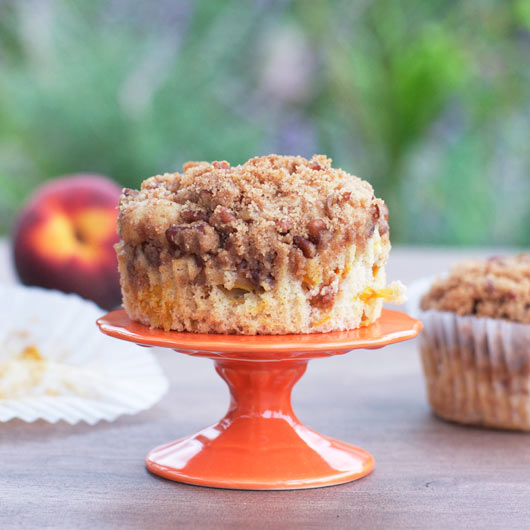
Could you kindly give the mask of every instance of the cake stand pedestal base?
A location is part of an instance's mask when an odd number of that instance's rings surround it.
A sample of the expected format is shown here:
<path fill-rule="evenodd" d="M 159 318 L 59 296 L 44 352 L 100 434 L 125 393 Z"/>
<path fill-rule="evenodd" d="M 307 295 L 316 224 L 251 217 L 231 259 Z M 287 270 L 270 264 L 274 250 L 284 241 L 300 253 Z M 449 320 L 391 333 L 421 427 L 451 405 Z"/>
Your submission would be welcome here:
<path fill-rule="evenodd" d="M 369 453 L 355 446 L 323 436 L 303 425 L 296 417 L 291 406 L 291 390 L 305 371 L 308 360 L 298 360 L 263 362 L 232 360 L 215 360 L 216 370 L 229 386 L 231 397 L 229 411 L 220 422 L 193 435 L 155 448 L 147 455 L 146 464 L 150 471 L 165 478 L 195 485 L 236 489 L 294 489 L 320 487 L 348 482 L 366 476 L 373 468 L 375 462 Z"/>
<path fill-rule="evenodd" d="M 131 320 L 123 309 L 114 311 L 97 320 L 101 331 L 113 337 L 142 345 L 170 348 L 180 353 L 213 359 L 218 373 L 228 385 L 231 398 L 228 413 L 218 423 L 193 435 L 155 448 L 147 455 L 146 464 L 151 472 L 174 481 L 205 486 L 235 489 L 279 490 L 321 487 L 345 483 L 368 475 L 375 465 L 371 455 L 358 447 L 326 437 L 304 426 L 296 417 L 291 407 L 291 390 L 305 371 L 308 360 L 346 353 L 359 348 L 375 349 L 415 337 L 421 329 L 422 323 L 400 312 L 383 309 L 381 317 L 372 325 L 354 330 L 316 334 L 255 336 L 200 334 L 153 329 Z"/>

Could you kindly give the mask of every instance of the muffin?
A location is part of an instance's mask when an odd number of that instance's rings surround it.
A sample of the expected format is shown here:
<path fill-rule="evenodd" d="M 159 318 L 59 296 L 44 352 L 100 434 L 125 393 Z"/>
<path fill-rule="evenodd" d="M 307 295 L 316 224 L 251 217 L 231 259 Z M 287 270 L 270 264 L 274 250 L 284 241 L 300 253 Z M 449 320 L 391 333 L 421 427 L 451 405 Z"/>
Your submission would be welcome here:
<path fill-rule="evenodd" d="M 454 267 L 448 276 L 437 280 L 421 300 L 421 318 L 424 323 L 424 331 L 419 339 L 429 401 L 435 413 L 443 418 L 461 423 L 498 428 L 530 431 L 530 253 L 513 257 L 495 257 L 482 261 L 469 261 Z"/>
<path fill-rule="evenodd" d="M 330 159 L 317 154 L 310 160 L 297 156 L 269 156 L 255 158 L 233 168 L 227 161 L 185 163 L 182 173 L 158 175 L 144 181 L 139 191 L 124 189 L 120 201 L 118 223 L 120 242 L 116 245 L 124 307 L 131 318 L 148 326 L 171 330 L 206 333 L 271 334 L 311 333 L 350 329 L 371 324 L 380 316 L 383 300 L 399 300 L 403 287 L 397 283 L 385 288 L 385 266 L 390 248 L 387 208 L 381 199 L 376 198 L 370 184 L 340 169 L 332 168 Z"/>

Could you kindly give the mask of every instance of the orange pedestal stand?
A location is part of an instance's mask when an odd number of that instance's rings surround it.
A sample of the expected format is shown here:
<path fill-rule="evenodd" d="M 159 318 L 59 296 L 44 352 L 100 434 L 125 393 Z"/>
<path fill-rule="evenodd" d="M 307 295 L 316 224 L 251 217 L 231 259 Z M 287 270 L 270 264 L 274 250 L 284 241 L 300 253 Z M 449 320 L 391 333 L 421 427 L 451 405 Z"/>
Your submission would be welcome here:
<path fill-rule="evenodd" d="M 303 425 L 296 417 L 291 406 L 291 390 L 303 374 L 309 359 L 344 353 L 359 348 L 376 348 L 415 337 L 421 329 L 421 323 L 400 312 L 384 310 L 380 319 L 371 326 L 350 331 L 317 334 L 274 336 L 250 336 L 180 333 L 148 328 L 130 320 L 122 309 L 110 313 L 98 320 L 99 328 L 106 334 L 142 345 L 167 347 L 186 354 L 212 358 L 219 374 L 229 386 L 231 397 L 228 413 L 218 423 L 195 434 L 155 448 L 147 455 L 146 464 L 150 471 L 165 478 L 185 483 L 222 488 L 269 490 L 309 488 L 339 484 L 363 477 L 374 468 L 374 459 L 365 450 L 320 434 Z"/>

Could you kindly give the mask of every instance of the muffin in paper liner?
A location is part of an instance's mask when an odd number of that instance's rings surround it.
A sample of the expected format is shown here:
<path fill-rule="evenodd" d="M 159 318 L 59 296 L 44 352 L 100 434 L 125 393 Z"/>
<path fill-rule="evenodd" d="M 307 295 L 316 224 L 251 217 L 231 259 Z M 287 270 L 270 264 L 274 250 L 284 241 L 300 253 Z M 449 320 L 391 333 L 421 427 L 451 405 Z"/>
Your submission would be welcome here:
<path fill-rule="evenodd" d="M 423 321 L 424 327 L 419 339 L 421 356 L 429 403 L 436 414 L 445 419 L 466 424 L 495 428 L 530 431 L 530 325 L 497 319 L 464 315 L 441 311 L 420 309 L 421 298 L 428 290 L 435 278 L 425 278 L 409 287 L 408 311 L 415 317 Z"/>

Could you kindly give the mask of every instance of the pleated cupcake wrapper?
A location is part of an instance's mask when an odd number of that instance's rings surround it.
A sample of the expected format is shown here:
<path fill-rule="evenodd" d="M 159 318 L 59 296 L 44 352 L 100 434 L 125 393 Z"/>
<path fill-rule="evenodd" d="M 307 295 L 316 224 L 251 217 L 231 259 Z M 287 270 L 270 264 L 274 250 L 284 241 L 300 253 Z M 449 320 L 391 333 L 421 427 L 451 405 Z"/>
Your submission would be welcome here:
<path fill-rule="evenodd" d="M 45 360 L 53 367 L 41 382 L 39 387 L 17 392 L 12 396 L 0 398 L 0 422 L 17 418 L 29 422 L 40 419 L 53 423 L 62 420 L 72 424 L 82 421 L 92 425 L 101 420 L 112 421 L 124 414 L 134 414 L 152 407 L 168 390 L 168 381 L 150 349 L 141 348 L 134 344 L 110 338 L 100 332 L 95 322 L 105 311 L 75 295 L 70 295 L 38 288 L 30 288 L 14 285 L 0 285 L 0 362 L 9 360 L 11 354 L 28 346 L 34 346 Z M 46 391 L 46 384 L 59 390 L 58 395 L 50 395 Z M 64 371 L 65 380 L 61 379 Z"/>
<path fill-rule="evenodd" d="M 439 415 L 447 419 L 464 423 L 511 429 L 530 430 L 530 325 L 515 323 L 497 319 L 462 316 L 453 313 L 430 310 L 424 312 L 420 308 L 421 297 L 427 292 L 434 278 L 425 278 L 409 287 L 407 308 L 413 316 L 423 321 L 424 329 L 420 336 L 420 348 L 429 401 L 434 411 Z"/>

